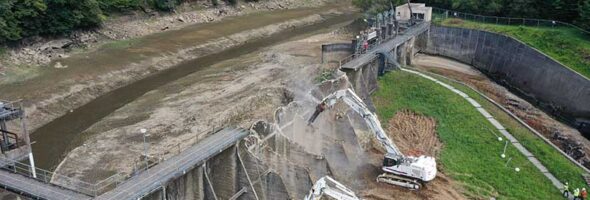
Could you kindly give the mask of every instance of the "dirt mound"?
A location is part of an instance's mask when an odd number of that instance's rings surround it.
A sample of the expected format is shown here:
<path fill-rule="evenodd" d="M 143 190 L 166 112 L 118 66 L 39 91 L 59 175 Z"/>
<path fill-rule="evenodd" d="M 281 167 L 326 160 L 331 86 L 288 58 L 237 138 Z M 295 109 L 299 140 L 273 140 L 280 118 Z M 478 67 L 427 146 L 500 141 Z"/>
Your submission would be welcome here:
<path fill-rule="evenodd" d="M 438 138 L 436 132 L 436 121 L 432 118 L 412 112 L 413 111 L 403 110 L 404 111 L 397 112 L 393 118 L 388 121 L 388 128 L 389 136 L 402 152 L 407 155 L 422 155 L 422 154 L 434 156 L 438 153 L 442 146 L 442 144 Z"/>
<path fill-rule="evenodd" d="M 401 187 L 393 186 L 383 183 L 377 183 L 374 178 L 383 172 L 379 168 L 383 153 L 373 148 L 371 160 L 373 160 L 372 164 L 365 167 L 360 171 L 366 179 L 364 180 L 367 185 L 366 189 L 358 193 L 365 199 L 375 200 L 394 199 L 441 199 L 446 200 L 465 199 L 461 185 L 455 182 L 443 172 L 439 170 L 437 176 L 433 181 L 426 183 L 422 189 L 415 191 L 411 191 Z M 387 124 L 389 136 L 402 152 L 407 155 L 427 155 L 436 156 L 443 146 L 438 137 L 436 131 L 436 120 L 432 118 L 407 110 L 402 110 L 395 115 Z M 374 147 L 377 144 L 373 143 Z"/>

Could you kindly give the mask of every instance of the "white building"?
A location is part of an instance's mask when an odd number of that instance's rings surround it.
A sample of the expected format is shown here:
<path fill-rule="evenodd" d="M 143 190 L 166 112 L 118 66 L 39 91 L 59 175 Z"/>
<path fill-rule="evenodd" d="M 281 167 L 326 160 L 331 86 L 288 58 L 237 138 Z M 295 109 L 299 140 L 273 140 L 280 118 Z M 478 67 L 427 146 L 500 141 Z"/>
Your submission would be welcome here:
<path fill-rule="evenodd" d="M 431 21 L 432 13 L 432 7 L 426 7 L 424 3 L 410 3 L 411 9 L 413 14 L 416 20 L 417 19 L 427 21 Z M 399 20 L 409 20 L 410 18 L 410 10 L 408 6 L 408 4 L 402 4 L 404 5 L 397 6 L 395 10 L 396 12 L 396 19 Z"/>

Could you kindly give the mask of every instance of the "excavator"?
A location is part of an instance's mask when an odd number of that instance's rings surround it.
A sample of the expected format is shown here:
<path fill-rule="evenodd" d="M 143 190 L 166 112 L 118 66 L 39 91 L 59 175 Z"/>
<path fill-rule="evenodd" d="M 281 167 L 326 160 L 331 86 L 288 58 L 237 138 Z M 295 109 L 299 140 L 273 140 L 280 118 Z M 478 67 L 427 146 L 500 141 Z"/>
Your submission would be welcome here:
<path fill-rule="evenodd" d="M 303 200 L 321 200 L 324 196 L 329 197 L 332 199 L 343 200 L 361 200 L 355 194 L 352 190 L 348 189 L 347 187 L 328 176 L 324 176 L 316 181 L 313 186 L 309 193 Z"/>
<path fill-rule="evenodd" d="M 324 98 L 320 104 L 321 106 L 316 107 L 316 110 L 307 123 L 311 124 L 319 114 L 327 108 L 331 108 L 339 100 L 341 100 L 362 117 L 371 131 L 386 150 L 381 168 L 384 173 L 377 177 L 377 182 L 382 182 L 407 188 L 413 190 L 417 190 L 421 188 L 423 183 L 433 180 L 436 177 L 437 171 L 435 158 L 423 155 L 419 156 L 405 156 L 390 139 L 382 128 L 380 122 L 375 114 L 369 110 L 361 98 L 357 96 L 355 92 L 350 88 L 348 89 L 340 90 L 333 93 Z"/>

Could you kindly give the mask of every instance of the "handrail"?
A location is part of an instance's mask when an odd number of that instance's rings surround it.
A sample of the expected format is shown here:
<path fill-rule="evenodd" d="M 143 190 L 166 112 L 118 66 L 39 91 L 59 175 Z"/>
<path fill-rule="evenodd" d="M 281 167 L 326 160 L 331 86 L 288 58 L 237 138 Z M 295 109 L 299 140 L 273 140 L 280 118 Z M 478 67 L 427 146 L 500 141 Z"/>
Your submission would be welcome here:
<path fill-rule="evenodd" d="M 17 134 L 16 133 L 12 133 L 12 132 L 0 129 L 0 132 L 7 134 L 7 135 L 9 139 L 9 140 L 12 139 L 14 140 L 14 145 L 15 143 L 17 149 L 19 146 L 19 142 L 18 138 L 19 139 Z M 2 137 L 0 137 L 0 141 L 3 141 L 4 142 Z M 10 142 L 10 141 L 6 141 L 9 142 Z"/>
<path fill-rule="evenodd" d="M 372 50 L 376 47 L 390 40 L 394 39 L 396 35 L 390 35 L 392 36 L 387 36 L 384 38 L 383 38 L 380 36 L 378 36 L 377 42 L 369 44 L 367 49 L 362 50 L 364 51 L 354 53 L 344 58 L 339 61 L 339 67 L 341 67 L 347 63 L 355 59 L 359 56 L 367 53 L 371 50 Z M 397 33 L 400 34 L 401 36 L 401 33 Z"/>
<path fill-rule="evenodd" d="M 78 192 L 92 196 L 97 196 L 103 193 L 105 189 L 115 184 L 115 185 L 121 182 L 125 177 L 118 173 L 104 179 L 95 183 L 90 183 L 53 172 L 39 168 L 35 168 L 36 173 L 36 177 L 33 177 L 32 173 L 31 166 L 12 159 L 4 158 L 0 157 L 0 168 L 18 174 L 34 179 L 43 183 L 50 184 L 54 186 Z M 57 178 L 66 182 L 68 184 L 59 184 L 51 182 L 52 178 Z"/>
<path fill-rule="evenodd" d="M 502 17 L 476 14 L 462 12 L 440 8 L 433 7 L 433 14 L 433 18 L 437 16 L 435 14 L 445 14 L 445 18 L 444 16 L 443 19 L 452 18 L 459 18 L 461 19 L 477 21 L 485 23 L 490 23 L 506 25 L 517 25 L 542 27 L 557 27 L 564 26 L 573 28 L 578 30 L 586 34 L 590 35 L 590 30 L 587 30 L 573 24 L 556 20 L 545 19 L 531 18 Z"/>

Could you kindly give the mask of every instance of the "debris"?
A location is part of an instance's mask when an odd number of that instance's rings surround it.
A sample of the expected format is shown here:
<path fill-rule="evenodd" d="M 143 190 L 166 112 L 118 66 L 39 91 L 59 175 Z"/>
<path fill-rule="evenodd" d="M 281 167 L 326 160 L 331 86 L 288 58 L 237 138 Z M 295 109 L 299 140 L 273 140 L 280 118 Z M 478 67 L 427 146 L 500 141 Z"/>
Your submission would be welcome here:
<path fill-rule="evenodd" d="M 399 147 L 401 151 L 409 155 L 417 154 L 415 155 L 425 154 L 434 156 L 439 151 L 443 144 L 440 142 L 436 133 L 436 121 L 432 118 L 425 116 L 407 110 L 403 110 L 396 113 L 394 117 L 389 121 L 388 125 L 389 135 Z"/>
<path fill-rule="evenodd" d="M 61 69 L 69 67 L 67 65 L 63 65 L 59 62 L 57 62 L 54 66 L 54 68 Z"/>

